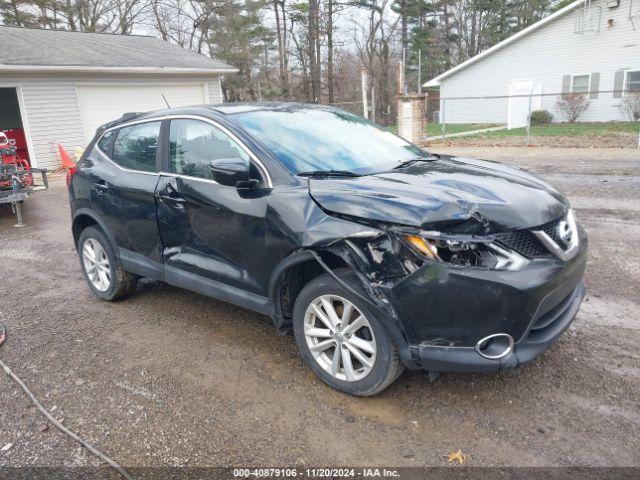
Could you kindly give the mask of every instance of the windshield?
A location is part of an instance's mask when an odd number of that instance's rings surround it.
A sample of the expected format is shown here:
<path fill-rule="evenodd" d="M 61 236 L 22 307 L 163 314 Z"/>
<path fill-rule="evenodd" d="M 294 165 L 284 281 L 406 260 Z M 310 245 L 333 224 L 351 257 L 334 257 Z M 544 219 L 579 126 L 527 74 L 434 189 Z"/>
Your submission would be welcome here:
<path fill-rule="evenodd" d="M 292 106 L 276 110 L 244 112 L 236 115 L 236 119 L 260 141 L 272 151 L 285 167 L 295 174 L 319 171 L 344 171 L 365 174 L 386 170 L 411 159 L 428 155 L 425 151 L 411 144 L 383 128 L 352 114 L 336 109 L 326 109 Z"/>

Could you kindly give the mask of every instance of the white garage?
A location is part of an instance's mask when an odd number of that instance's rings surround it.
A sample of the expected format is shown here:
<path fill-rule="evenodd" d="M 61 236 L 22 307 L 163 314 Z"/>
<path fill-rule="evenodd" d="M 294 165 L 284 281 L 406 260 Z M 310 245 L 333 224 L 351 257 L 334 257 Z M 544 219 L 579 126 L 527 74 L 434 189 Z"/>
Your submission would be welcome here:
<path fill-rule="evenodd" d="M 166 108 L 167 103 L 172 107 L 204 104 L 209 102 L 209 98 L 206 85 L 202 83 L 171 85 L 128 85 L 122 86 L 100 85 L 88 85 L 78 84 L 76 88 L 85 136 L 88 142 L 93 136 L 98 127 L 122 115 L 123 112 L 134 111 L 146 111 Z"/>
<path fill-rule="evenodd" d="M 70 153 L 85 146 L 99 126 L 120 117 L 123 113 L 154 110 L 166 108 L 167 103 L 172 107 L 223 102 L 221 75 L 232 73 L 236 70 L 214 59 L 186 50 L 153 37 L 84 33 L 61 31 L 29 29 L 1 26 L 0 31 L 0 103 L 0 128 L 24 143 L 24 151 L 33 166 L 55 169 L 60 165 L 58 145 L 62 145 Z"/>

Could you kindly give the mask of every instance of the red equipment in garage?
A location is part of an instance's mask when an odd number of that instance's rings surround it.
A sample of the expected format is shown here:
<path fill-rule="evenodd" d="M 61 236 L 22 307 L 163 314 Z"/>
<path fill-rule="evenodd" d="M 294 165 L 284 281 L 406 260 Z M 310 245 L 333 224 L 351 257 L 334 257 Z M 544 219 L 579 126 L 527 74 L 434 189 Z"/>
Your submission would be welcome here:
<path fill-rule="evenodd" d="M 26 144 L 23 133 L 16 135 L 16 130 L 8 130 L 12 135 L 11 139 L 5 131 L 0 131 L 0 203 L 10 203 L 17 217 L 17 226 L 24 226 L 22 219 L 21 204 L 28 197 L 30 193 L 39 188 L 48 188 L 47 173 L 46 169 L 32 169 L 27 158 L 21 155 L 19 145 L 26 151 Z M 40 173 L 42 177 L 42 186 L 36 186 L 33 173 Z"/>
<path fill-rule="evenodd" d="M 3 171 L 0 174 L 0 190 L 11 188 L 14 180 L 18 180 L 22 187 L 33 186 L 33 177 L 30 171 L 30 166 L 28 160 L 22 157 L 18 154 L 18 150 L 15 139 L 10 139 L 5 131 L 0 131 L 0 167 Z"/>
<path fill-rule="evenodd" d="M 10 145 L 15 147 L 17 155 L 22 159 L 26 160 L 30 165 L 30 160 L 29 156 L 28 151 L 25 133 L 23 128 L 12 128 L 8 129 L 0 130 L 0 132 L 4 132 L 8 140 Z"/>

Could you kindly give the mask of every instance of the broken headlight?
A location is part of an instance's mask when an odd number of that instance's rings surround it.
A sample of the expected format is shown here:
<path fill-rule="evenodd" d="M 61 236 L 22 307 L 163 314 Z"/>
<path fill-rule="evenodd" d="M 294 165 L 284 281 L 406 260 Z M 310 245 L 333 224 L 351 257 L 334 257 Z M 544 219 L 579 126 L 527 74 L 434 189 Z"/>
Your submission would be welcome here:
<path fill-rule="evenodd" d="M 407 235 L 402 238 L 415 251 L 428 260 L 447 263 L 460 266 L 473 267 L 481 267 L 493 269 L 516 271 L 522 269 L 529 261 L 514 251 L 492 242 L 474 241 L 440 238 L 427 238 L 416 235 Z"/>

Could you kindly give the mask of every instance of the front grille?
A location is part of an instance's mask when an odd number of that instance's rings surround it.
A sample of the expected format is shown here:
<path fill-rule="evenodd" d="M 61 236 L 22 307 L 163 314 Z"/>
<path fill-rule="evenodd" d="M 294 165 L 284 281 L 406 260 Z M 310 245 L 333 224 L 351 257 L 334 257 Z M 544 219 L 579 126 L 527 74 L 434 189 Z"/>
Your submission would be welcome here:
<path fill-rule="evenodd" d="M 556 244 L 561 245 L 561 240 L 559 234 L 558 227 L 559 219 L 554 221 L 550 222 L 532 230 L 541 230 L 545 232 Z"/>
<path fill-rule="evenodd" d="M 528 258 L 540 257 L 550 255 L 550 253 L 547 249 L 530 230 L 541 230 L 548 234 L 556 243 L 559 243 L 559 238 L 557 230 L 558 220 L 554 220 L 538 227 L 535 227 L 529 230 L 519 230 L 511 232 L 500 233 L 495 235 L 495 239 L 501 243 L 522 255 Z"/>
<path fill-rule="evenodd" d="M 549 252 L 531 232 L 527 230 L 519 230 L 521 231 L 516 231 L 498 234 L 495 237 L 496 240 L 502 243 L 506 246 L 524 256 L 529 258 L 542 256 L 548 254 Z"/>

